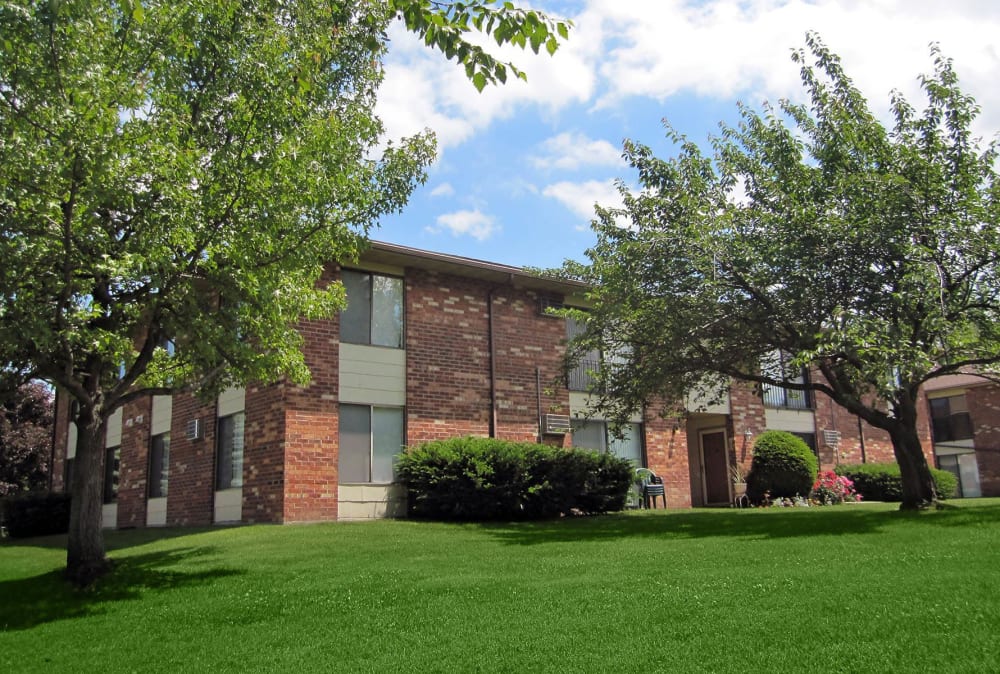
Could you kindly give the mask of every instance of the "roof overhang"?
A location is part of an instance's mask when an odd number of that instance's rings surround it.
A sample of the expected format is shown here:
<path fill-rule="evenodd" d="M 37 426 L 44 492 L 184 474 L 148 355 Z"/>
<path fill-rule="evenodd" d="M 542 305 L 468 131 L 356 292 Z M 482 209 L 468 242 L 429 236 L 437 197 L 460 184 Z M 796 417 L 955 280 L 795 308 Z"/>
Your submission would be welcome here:
<path fill-rule="evenodd" d="M 590 287 L 583 282 L 544 276 L 523 268 L 458 256 L 428 251 L 377 241 L 370 241 L 370 247 L 361 254 L 361 260 L 371 262 L 407 268 L 412 268 L 476 279 L 497 285 L 506 285 L 560 295 L 583 294 Z"/>

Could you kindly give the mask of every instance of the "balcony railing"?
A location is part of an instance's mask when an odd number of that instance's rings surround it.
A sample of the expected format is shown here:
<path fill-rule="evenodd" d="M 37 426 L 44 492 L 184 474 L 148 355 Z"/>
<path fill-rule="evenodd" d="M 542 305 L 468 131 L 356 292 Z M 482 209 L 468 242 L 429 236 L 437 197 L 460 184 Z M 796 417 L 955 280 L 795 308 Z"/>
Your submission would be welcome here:
<path fill-rule="evenodd" d="M 813 408 L 811 391 L 802 391 L 764 384 L 762 387 L 763 401 L 764 405 L 768 407 L 805 410 Z"/>

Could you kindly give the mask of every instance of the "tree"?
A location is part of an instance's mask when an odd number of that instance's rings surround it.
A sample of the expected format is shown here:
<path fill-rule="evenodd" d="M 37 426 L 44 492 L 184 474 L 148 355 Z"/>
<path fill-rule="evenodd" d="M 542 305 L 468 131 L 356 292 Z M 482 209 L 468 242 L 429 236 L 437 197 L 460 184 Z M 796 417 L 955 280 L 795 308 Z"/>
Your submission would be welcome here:
<path fill-rule="evenodd" d="M 741 106 L 741 122 L 711 139 L 711 157 L 667 126 L 669 137 L 680 146 L 676 156 L 662 161 L 641 143 L 625 142 L 625 157 L 638 172 L 641 189 L 634 194 L 621 184 L 622 209 L 598 209 L 596 245 L 588 251 L 589 265 L 568 264 L 565 270 L 594 284 L 588 331 L 570 350 L 570 358 L 594 349 L 620 355 L 600 372 L 601 406 L 618 418 L 653 399 L 676 401 L 695 388 L 710 391 L 732 379 L 821 393 L 890 436 L 903 479 L 903 508 L 924 507 L 938 500 L 918 435 L 917 408 L 920 386 L 935 378 L 966 370 L 989 376 L 1000 364 L 1000 247 L 996 142 L 982 146 L 969 130 L 979 108 L 959 87 L 952 63 L 932 47 L 935 74 L 921 78 L 928 105 L 919 115 L 898 91 L 891 95 L 892 128 L 880 124 L 833 54 L 813 35 L 807 35 L 808 50 L 794 53 L 809 100 L 808 106 L 784 101 L 759 113 Z M 805 382 L 796 378 L 804 366 L 820 374 Z"/>
<path fill-rule="evenodd" d="M 35 381 L 23 385 L 3 398 L 0 407 L 0 497 L 28 491 L 46 488 L 53 430 L 53 404 L 51 390 L 41 382 Z"/>
<path fill-rule="evenodd" d="M 372 114 L 387 46 L 386 27 L 398 15 L 429 44 L 464 65 L 477 86 L 505 79 L 507 67 L 465 41 L 470 22 L 503 43 L 529 38 L 529 47 L 552 46 L 567 27 L 538 13 L 487 0 L 460 3 L 419 0 L 119 0 L 26 0 L 0 5 L 0 375 L 10 383 L 37 377 L 50 381 L 79 403 L 73 420 L 78 430 L 66 575 L 83 585 L 107 570 L 101 527 L 102 439 L 105 422 L 118 407 L 141 396 L 195 389 L 207 395 L 228 385 L 308 380 L 296 321 L 330 316 L 343 305 L 343 286 L 321 282 L 325 264 L 356 258 L 380 215 L 401 209 L 435 153 L 430 132 L 382 147 L 382 123 Z"/>

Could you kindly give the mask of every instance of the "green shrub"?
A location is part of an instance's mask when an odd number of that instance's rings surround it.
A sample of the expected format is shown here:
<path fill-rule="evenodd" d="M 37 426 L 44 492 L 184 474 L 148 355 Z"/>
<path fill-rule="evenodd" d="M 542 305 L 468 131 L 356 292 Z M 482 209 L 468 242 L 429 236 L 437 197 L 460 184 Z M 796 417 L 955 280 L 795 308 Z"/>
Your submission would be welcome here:
<path fill-rule="evenodd" d="M 5 498 L 0 510 L 3 514 L 3 525 L 11 537 L 23 538 L 68 532 L 70 507 L 70 498 L 69 494 L 32 492 Z"/>
<path fill-rule="evenodd" d="M 466 437 L 428 443 L 409 449 L 400 458 L 396 472 L 408 491 L 408 508 L 410 516 L 436 519 L 473 521 L 546 518 L 577 511 L 589 513 L 603 513 L 622 509 L 633 477 L 633 466 L 627 460 L 586 450 L 569 450 L 530 443 L 518 443 L 485 438 Z"/>
<path fill-rule="evenodd" d="M 747 494 L 752 501 L 761 502 L 766 492 L 772 497 L 781 497 L 808 496 L 816 479 L 818 467 L 817 460 L 811 449 L 801 439 L 790 433 L 782 431 L 766 431 L 759 435 L 754 444 L 751 469 L 747 479 Z"/>
<path fill-rule="evenodd" d="M 902 484 L 899 465 L 894 463 L 845 464 L 836 467 L 835 472 L 852 480 L 857 491 L 866 500 L 897 502 L 902 501 Z M 939 498 L 943 500 L 954 496 L 957 489 L 957 481 L 954 475 L 947 471 L 931 468 L 931 472 L 935 481 Z"/>

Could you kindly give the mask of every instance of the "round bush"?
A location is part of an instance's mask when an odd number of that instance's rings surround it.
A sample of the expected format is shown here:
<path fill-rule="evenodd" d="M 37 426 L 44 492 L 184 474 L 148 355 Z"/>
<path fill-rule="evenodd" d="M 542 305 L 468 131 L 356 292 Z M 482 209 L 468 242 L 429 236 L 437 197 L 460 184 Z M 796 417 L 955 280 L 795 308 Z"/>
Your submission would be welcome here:
<path fill-rule="evenodd" d="M 762 501 L 766 492 L 772 497 L 793 497 L 797 495 L 805 497 L 809 494 L 816 479 L 818 467 L 816 456 L 804 441 L 792 434 L 784 431 L 765 431 L 756 439 L 751 467 L 747 480 L 747 493 L 750 499 L 756 502 Z"/>

